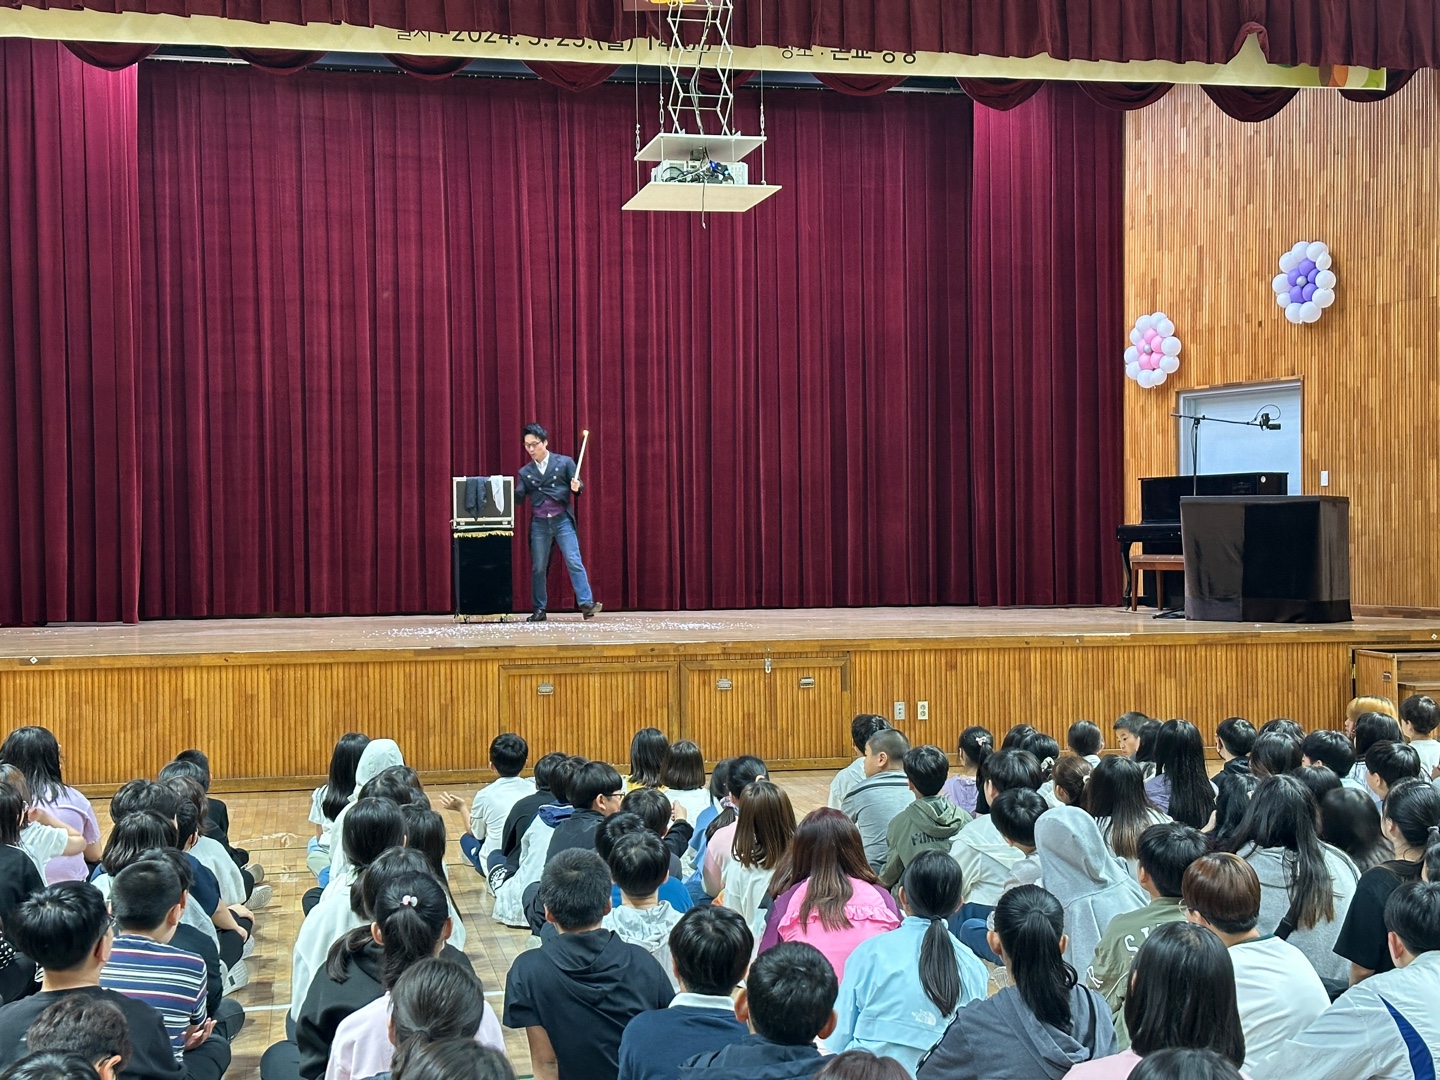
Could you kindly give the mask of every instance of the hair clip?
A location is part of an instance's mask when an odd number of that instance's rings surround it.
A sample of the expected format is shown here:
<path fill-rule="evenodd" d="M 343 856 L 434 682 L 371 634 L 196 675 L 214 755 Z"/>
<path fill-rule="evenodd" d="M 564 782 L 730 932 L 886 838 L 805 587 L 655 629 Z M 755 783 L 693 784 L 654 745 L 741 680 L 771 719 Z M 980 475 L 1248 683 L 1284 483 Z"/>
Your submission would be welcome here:
<path fill-rule="evenodd" d="M 418 907 L 418 900 L 416 896 L 407 894 L 401 896 L 400 902 L 402 906 L 411 907 Z"/>

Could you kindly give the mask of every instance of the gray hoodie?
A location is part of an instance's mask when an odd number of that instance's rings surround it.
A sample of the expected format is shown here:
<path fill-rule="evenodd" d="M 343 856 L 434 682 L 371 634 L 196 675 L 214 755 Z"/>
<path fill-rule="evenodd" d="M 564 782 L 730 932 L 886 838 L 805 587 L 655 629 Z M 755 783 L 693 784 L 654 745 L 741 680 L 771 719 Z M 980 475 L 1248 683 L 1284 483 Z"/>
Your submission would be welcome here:
<path fill-rule="evenodd" d="M 1046 890 L 1053 894 L 1064 908 L 1065 930 L 1070 939 L 1065 959 L 1078 972 L 1084 973 L 1092 963 L 1094 953 L 1112 917 L 1144 908 L 1150 899 L 1130 876 L 1124 862 L 1116 858 L 1106 844 L 1094 819 L 1087 812 L 1068 805 L 1047 810 L 1035 823 L 1035 842 Z"/>
<path fill-rule="evenodd" d="M 888 856 L 889 847 L 887 833 L 892 819 L 911 804 L 915 798 L 905 773 L 900 770 L 886 770 L 866 778 L 849 791 L 843 800 L 841 809 L 856 825 L 861 835 L 867 860 L 877 873 L 883 869 Z"/>
<path fill-rule="evenodd" d="M 669 945 L 669 934 L 682 916 L 667 902 L 662 900 L 652 907 L 643 909 L 626 906 L 615 907 L 602 919 L 601 928 L 614 931 L 622 940 L 645 949 L 655 958 L 678 991 L 679 983 L 674 973 Z"/>
<path fill-rule="evenodd" d="M 1017 987 L 1009 987 L 990 997 L 963 1006 L 937 1045 L 920 1064 L 916 1080 L 1059 1080 L 1076 1064 L 1119 1052 L 1110 1012 L 1103 998 L 1079 984 L 1070 993 L 1072 1019 L 1070 1032 L 1040 1022 L 1020 997 Z"/>

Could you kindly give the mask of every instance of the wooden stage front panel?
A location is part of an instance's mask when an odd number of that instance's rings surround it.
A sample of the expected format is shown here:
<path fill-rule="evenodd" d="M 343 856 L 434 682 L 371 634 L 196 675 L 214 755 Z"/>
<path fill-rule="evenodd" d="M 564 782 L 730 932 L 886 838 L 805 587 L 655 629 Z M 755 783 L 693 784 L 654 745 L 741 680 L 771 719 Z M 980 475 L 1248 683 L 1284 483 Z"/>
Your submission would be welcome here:
<path fill-rule="evenodd" d="M 517 730 L 531 743 L 533 759 L 554 748 L 624 763 L 631 732 L 649 724 L 698 742 L 710 760 L 750 751 L 785 769 L 848 762 L 848 718 L 860 711 L 890 714 L 904 700 L 910 738 L 952 749 L 961 728 L 978 722 L 998 733 L 1024 721 L 1062 738 L 1073 719 L 1108 722 L 1127 709 L 1192 719 L 1211 737 L 1218 720 L 1237 713 L 1258 721 L 1285 714 L 1308 726 L 1337 726 L 1352 689 L 1352 653 L 1356 648 L 1436 647 L 1440 622 L 1378 618 L 1324 627 L 1162 621 L 1110 609 L 911 608 L 662 614 L 556 618 L 545 624 L 459 624 L 441 617 L 226 620 L 0 630 L 0 718 L 6 729 L 30 722 L 52 728 L 64 745 L 68 780 L 103 791 L 137 775 L 151 775 L 180 748 L 199 745 L 210 753 L 219 788 L 288 788 L 317 783 L 336 738 L 348 729 L 396 738 L 412 765 L 439 779 L 480 778 L 486 771 L 488 742 L 498 731 Z M 916 720 L 916 702 L 928 701 L 929 720 Z"/>

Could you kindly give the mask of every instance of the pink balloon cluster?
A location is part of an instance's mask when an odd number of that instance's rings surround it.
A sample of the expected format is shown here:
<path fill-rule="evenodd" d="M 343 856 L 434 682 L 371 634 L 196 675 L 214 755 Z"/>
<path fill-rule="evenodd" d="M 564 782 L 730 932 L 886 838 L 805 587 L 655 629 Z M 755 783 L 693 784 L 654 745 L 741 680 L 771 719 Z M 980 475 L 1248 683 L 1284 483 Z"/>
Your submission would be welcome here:
<path fill-rule="evenodd" d="M 1178 370 L 1182 345 L 1175 333 L 1175 325 L 1162 310 L 1138 318 L 1130 333 L 1131 346 L 1125 352 L 1126 375 L 1143 388 L 1149 388 L 1163 384 L 1169 375 Z"/>

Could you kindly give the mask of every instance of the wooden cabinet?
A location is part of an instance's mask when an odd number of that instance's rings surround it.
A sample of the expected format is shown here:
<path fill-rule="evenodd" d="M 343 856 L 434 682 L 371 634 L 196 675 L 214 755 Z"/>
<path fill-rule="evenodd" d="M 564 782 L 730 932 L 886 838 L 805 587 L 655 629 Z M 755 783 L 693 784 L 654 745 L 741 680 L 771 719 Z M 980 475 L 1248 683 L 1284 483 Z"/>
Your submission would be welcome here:
<path fill-rule="evenodd" d="M 711 761 L 746 753 L 755 754 L 776 767 L 801 768 L 824 761 L 849 759 L 849 658 L 845 654 L 807 658 L 693 662 L 681 664 L 682 726 L 684 736 L 697 742 Z"/>
<path fill-rule="evenodd" d="M 635 731 L 648 726 L 658 727 L 672 739 L 679 738 L 677 664 L 645 664 L 594 663 L 546 666 L 506 665 L 500 668 L 500 718 L 494 733 L 485 737 L 486 746 L 493 734 L 508 730 L 522 735 L 532 748 L 545 752 L 556 747 L 588 758 L 620 764 L 628 762 L 630 739 Z"/>
<path fill-rule="evenodd" d="M 1357 649 L 1353 653 L 1353 672 L 1354 692 L 1355 696 L 1376 696 L 1390 699 L 1397 705 L 1407 697 L 1417 693 L 1440 697 L 1440 651 Z"/>

